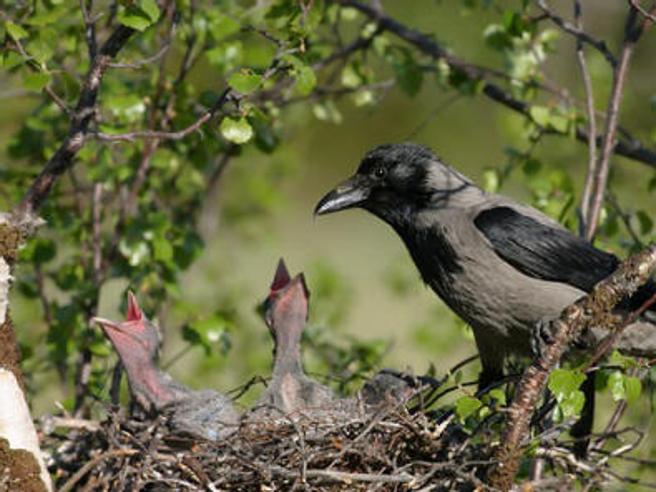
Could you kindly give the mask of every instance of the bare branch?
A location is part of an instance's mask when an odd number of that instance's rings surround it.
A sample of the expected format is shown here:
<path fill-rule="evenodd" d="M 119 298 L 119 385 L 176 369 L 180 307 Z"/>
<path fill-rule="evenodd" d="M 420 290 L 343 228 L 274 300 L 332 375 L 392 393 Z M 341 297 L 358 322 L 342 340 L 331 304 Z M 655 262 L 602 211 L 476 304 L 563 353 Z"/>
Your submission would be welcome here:
<path fill-rule="evenodd" d="M 96 57 L 97 49 L 97 43 L 95 25 L 95 19 L 92 19 L 90 13 L 93 8 L 93 0 L 80 0 L 80 8 L 85 26 L 85 36 L 90 60 L 92 60 Z"/>
<path fill-rule="evenodd" d="M 580 226 L 581 236 L 585 238 L 587 229 L 587 218 L 589 214 L 591 196 L 594 182 L 593 183 L 594 170 L 596 166 L 597 156 L 597 151 L 596 134 L 597 136 L 595 105 L 591 78 L 588 69 L 583 48 L 583 44 L 581 40 L 577 38 L 576 49 L 576 56 L 578 65 L 580 70 L 585 94 L 587 119 L 588 149 L 588 167 L 584 189 L 581 201 L 580 216 L 581 217 Z M 575 20 L 577 28 L 582 29 L 582 9 L 580 0 L 574 0 Z"/>
<path fill-rule="evenodd" d="M 615 57 L 608 48 L 603 40 L 598 40 L 584 31 L 579 22 L 575 25 L 568 22 L 548 7 L 546 0 L 537 0 L 537 4 L 544 14 L 564 31 L 573 36 L 577 39 L 577 43 L 584 43 L 593 47 L 602 54 L 611 66 L 616 66 L 617 62 Z"/>
<path fill-rule="evenodd" d="M 629 0 L 630 5 L 635 9 L 643 16 L 647 19 L 652 22 L 656 22 L 656 16 L 653 12 L 656 11 L 656 7 L 652 7 L 652 11 L 650 13 L 642 7 L 638 0 Z"/>
<path fill-rule="evenodd" d="M 109 64 L 109 68 L 126 69 L 140 69 L 149 65 L 157 61 L 163 57 L 167 53 L 171 45 L 170 41 L 165 44 L 153 55 L 144 59 L 135 62 L 127 63 L 113 63 Z"/>
<path fill-rule="evenodd" d="M 601 211 L 605 194 L 610 166 L 610 159 L 615 150 L 620 106 L 623 94 L 630 61 L 636 44 L 647 26 L 643 23 L 639 24 L 637 21 L 636 10 L 630 9 L 625 25 L 625 32 L 620 55 L 618 62 L 613 71 L 613 84 L 607 108 L 601 153 L 593 173 L 591 192 L 589 202 L 588 214 L 585 219 L 586 227 L 586 238 L 591 241 L 594 236 Z"/>

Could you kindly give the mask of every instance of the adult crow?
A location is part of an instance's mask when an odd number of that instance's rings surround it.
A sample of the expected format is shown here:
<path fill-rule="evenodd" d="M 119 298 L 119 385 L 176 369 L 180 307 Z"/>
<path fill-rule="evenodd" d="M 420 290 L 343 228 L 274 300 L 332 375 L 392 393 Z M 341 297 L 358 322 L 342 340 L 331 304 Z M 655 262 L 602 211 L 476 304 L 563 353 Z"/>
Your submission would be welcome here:
<path fill-rule="evenodd" d="M 562 309 L 582 296 L 617 268 L 619 261 L 615 256 L 597 249 L 537 210 L 496 194 L 487 193 L 462 174 L 448 166 L 425 147 L 410 143 L 377 146 L 365 155 L 356 173 L 322 198 L 315 208 L 315 214 L 321 215 L 359 206 L 390 224 L 403 240 L 423 279 L 447 305 L 472 327 L 483 367 L 479 385 L 483 387 L 502 377 L 504 362 L 510 355 L 531 356 L 533 336 L 540 322 L 558 317 Z M 618 343 L 619 349 L 633 355 L 654 355 L 656 350 L 656 315 L 653 311 L 642 320 L 626 329 Z M 620 306 L 627 311 L 638 307 L 656 291 L 656 285 L 652 281 Z M 598 341 L 604 334 L 592 329 L 588 341 Z"/>

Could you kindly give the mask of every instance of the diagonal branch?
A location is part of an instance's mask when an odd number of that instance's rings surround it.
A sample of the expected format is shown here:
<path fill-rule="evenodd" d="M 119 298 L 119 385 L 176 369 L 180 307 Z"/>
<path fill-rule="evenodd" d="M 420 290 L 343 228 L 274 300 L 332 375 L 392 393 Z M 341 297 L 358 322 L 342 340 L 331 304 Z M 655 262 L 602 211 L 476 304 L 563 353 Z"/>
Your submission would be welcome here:
<path fill-rule="evenodd" d="M 577 39 L 577 43 L 584 43 L 593 47 L 602 54 L 611 66 L 615 67 L 618 62 L 603 40 L 599 40 L 586 33 L 578 23 L 574 25 L 568 22 L 556 13 L 550 9 L 545 0 L 537 0 L 537 5 L 548 18 L 565 32 L 573 36 Z"/>
<path fill-rule="evenodd" d="M 436 59 L 444 59 L 451 67 L 460 71 L 472 79 L 480 79 L 483 83 L 482 92 L 488 98 L 532 120 L 530 113 L 530 105 L 526 102 L 513 97 L 511 93 L 488 79 L 489 69 L 468 62 L 448 52 L 429 36 L 410 28 L 390 17 L 381 14 L 372 7 L 357 0 L 331 0 L 335 3 L 356 9 L 371 19 L 377 22 L 380 30 L 392 33 L 415 47 L 420 51 Z M 618 141 L 613 149 L 615 153 L 650 166 L 656 168 L 656 151 L 645 146 L 636 139 L 626 135 L 623 140 Z M 585 129 L 578 127 L 575 133 L 577 141 L 588 143 L 588 133 Z M 563 135 L 550 129 L 543 129 L 543 133 Z M 600 144 L 600 138 L 596 142 Z"/>
<path fill-rule="evenodd" d="M 499 465 L 492 470 L 490 476 L 490 485 L 501 490 L 510 490 L 519 466 L 532 414 L 547 383 L 549 373 L 555 368 L 573 340 L 587 327 L 600 326 L 609 329 L 612 333 L 622 321 L 608 315 L 615 305 L 624 298 L 628 297 L 650 278 L 650 274 L 656 266 L 656 243 L 626 260 L 612 275 L 595 286 L 592 293 L 566 308 L 557 319 L 551 322 L 549 332 L 554 334 L 552 343 L 548 344 L 541 357 L 535 360 L 525 371 L 519 384 L 516 397 L 508 411 L 505 434 L 495 455 Z"/>
<path fill-rule="evenodd" d="M 73 159 L 82 147 L 91 121 L 94 116 L 99 87 L 110 62 L 123 47 L 136 31 L 131 28 L 120 25 L 110 36 L 100 49 L 98 53 L 92 61 L 72 117 L 67 137 L 48 161 L 41 172 L 34 181 L 22 200 L 12 212 L 13 216 L 21 222 L 33 219 L 36 211 L 44 201 L 58 177 L 73 165 Z"/>
<path fill-rule="evenodd" d="M 652 7 L 651 11 L 645 10 L 641 5 L 639 0 L 629 0 L 630 5 L 640 13 L 640 14 L 653 23 L 656 23 L 656 7 Z"/>

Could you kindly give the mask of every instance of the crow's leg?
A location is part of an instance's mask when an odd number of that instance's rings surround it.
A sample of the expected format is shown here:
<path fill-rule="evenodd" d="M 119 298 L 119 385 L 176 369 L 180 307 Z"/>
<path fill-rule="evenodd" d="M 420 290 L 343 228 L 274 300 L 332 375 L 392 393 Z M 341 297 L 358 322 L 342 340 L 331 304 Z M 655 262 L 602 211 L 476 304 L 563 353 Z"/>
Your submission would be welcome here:
<path fill-rule="evenodd" d="M 570 431 L 571 436 L 576 440 L 574 446 L 574 452 L 577 457 L 584 460 L 587 456 L 590 439 L 590 435 L 592 431 L 594 421 L 595 405 L 595 388 L 596 370 L 587 373 L 586 378 L 581 387 L 585 399 L 580 418 L 575 422 Z"/>
<path fill-rule="evenodd" d="M 505 353 L 498 339 L 494 339 L 489 336 L 487 332 L 493 330 L 489 329 L 487 330 L 474 330 L 474 334 L 482 365 L 482 370 L 479 377 L 478 392 L 480 393 L 494 383 L 503 379 L 504 357 Z"/>

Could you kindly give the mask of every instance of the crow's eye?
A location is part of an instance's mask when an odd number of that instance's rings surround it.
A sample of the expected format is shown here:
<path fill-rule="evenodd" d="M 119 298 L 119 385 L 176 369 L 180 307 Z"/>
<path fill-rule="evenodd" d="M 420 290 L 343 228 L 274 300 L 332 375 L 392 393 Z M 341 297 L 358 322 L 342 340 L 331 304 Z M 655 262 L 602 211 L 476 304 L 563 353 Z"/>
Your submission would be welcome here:
<path fill-rule="evenodd" d="M 379 179 L 384 178 L 387 172 L 385 168 L 381 167 L 377 167 L 374 171 L 374 176 Z"/>

